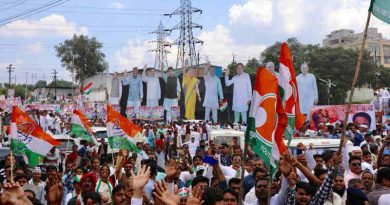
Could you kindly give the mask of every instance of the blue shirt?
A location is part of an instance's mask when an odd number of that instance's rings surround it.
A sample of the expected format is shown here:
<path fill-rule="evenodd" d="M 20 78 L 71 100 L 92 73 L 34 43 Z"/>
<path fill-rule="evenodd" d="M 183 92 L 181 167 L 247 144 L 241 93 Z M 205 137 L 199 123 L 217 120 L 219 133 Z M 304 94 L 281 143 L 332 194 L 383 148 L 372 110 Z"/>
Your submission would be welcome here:
<path fill-rule="evenodd" d="M 123 80 L 122 79 L 122 84 L 125 85 L 129 85 L 129 91 L 128 102 L 135 102 L 140 100 L 140 98 L 143 98 L 143 85 L 141 77 L 139 76 L 133 77 L 135 76 L 130 76 Z"/>
<path fill-rule="evenodd" d="M 360 146 L 360 145 L 364 140 L 364 139 L 362 135 L 363 134 L 361 134 L 357 132 L 357 133 L 354 134 L 354 146 Z"/>

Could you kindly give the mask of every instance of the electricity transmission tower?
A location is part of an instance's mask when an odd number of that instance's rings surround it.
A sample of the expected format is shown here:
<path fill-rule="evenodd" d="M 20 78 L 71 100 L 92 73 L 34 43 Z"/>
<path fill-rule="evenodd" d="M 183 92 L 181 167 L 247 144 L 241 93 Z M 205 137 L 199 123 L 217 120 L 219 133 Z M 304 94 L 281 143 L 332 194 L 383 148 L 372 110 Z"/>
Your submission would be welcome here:
<path fill-rule="evenodd" d="M 176 68 L 184 67 L 185 61 L 189 60 L 188 61 L 189 66 L 194 66 L 199 64 L 199 54 L 196 53 L 195 46 L 197 43 L 203 44 L 203 41 L 193 37 L 193 29 L 198 28 L 202 29 L 202 26 L 193 22 L 192 19 L 192 14 L 197 13 L 202 13 L 202 10 L 192 7 L 191 0 L 180 0 L 180 7 L 171 13 L 169 14 L 164 14 L 165 16 L 180 15 L 181 17 L 180 23 L 170 29 L 167 29 L 167 31 L 180 30 L 180 34 L 179 38 L 175 40 L 172 44 L 174 45 L 178 45 L 178 51 L 177 55 Z"/>
<path fill-rule="evenodd" d="M 170 44 L 166 39 L 167 36 L 169 36 L 169 32 L 165 31 L 162 22 L 160 21 L 159 25 L 156 31 L 151 32 L 151 34 L 157 34 L 157 39 L 153 41 L 149 41 L 157 44 L 157 45 L 156 49 L 150 50 L 150 52 L 154 52 L 156 53 L 155 58 L 155 64 L 154 68 L 159 70 L 164 71 L 168 68 L 167 55 L 169 53 L 171 53 L 164 47 L 170 46 Z"/>

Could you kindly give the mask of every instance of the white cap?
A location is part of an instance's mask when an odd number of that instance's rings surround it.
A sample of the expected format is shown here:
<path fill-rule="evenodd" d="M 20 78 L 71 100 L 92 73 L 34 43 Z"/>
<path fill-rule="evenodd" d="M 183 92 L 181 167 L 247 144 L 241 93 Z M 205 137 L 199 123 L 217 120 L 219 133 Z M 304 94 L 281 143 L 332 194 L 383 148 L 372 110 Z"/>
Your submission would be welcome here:
<path fill-rule="evenodd" d="M 368 126 L 364 124 L 360 124 L 359 126 L 363 128 L 368 128 Z"/>
<path fill-rule="evenodd" d="M 360 150 L 361 152 L 361 148 L 358 146 L 354 146 L 352 149 L 352 151 L 356 151 Z"/>

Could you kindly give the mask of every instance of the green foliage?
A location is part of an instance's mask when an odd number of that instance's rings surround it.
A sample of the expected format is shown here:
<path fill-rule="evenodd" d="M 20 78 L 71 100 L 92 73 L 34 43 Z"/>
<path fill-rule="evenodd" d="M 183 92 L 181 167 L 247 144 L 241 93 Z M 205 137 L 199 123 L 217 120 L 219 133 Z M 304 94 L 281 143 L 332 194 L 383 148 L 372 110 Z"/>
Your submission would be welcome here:
<path fill-rule="evenodd" d="M 228 68 L 230 72 L 230 76 L 232 76 L 236 75 L 236 67 L 237 63 L 235 62 L 233 62 L 229 64 L 228 67 Z"/>
<path fill-rule="evenodd" d="M 255 75 L 260 65 L 259 61 L 255 58 L 252 58 L 251 60 L 250 58 L 245 66 L 245 72 L 249 73 L 247 74 L 251 74 Z"/>
<path fill-rule="evenodd" d="M 309 63 L 310 72 L 316 75 L 319 95 L 319 104 L 327 104 L 327 88 L 326 84 L 320 81 L 319 78 L 326 80 L 330 79 L 336 87 L 332 88 L 330 103 L 333 104 L 343 104 L 346 97 L 346 91 L 350 90 L 359 51 L 350 49 L 338 48 L 323 48 L 318 45 L 305 45 L 301 43 L 295 38 L 289 38 L 287 42 L 291 51 L 295 70 L 297 75 L 300 73 L 300 67 L 302 63 L 307 62 Z M 390 70 L 380 66 L 376 65 L 373 59 L 368 52 L 364 52 L 360 74 L 356 86 L 360 87 L 364 85 L 371 85 L 377 88 L 385 86 L 390 78 Z M 270 61 L 274 62 L 277 67 L 279 66 L 278 57 L 279 59 L 281 42 L 277 42 L 264 50 L 261 54 L 262 63 L 264 64 Z"/>
<path fill-rule="evenodd" d="M 300 70 L 300 67 L 302 63 L 310 61 L 310 53 L 314 50 L 318 49 L 320 45 L 305 45 L 299 42 L 297 38 L 293 37 L 294 38 L 288 38 L 286 42 L 288 45 L 290 49 L 293 60 L 294 67 L 296 72 Z M 276 43 L 266 48 L 261 54 L 262 64 L 266 65 L 265 64 L 270 61 L 274 63 L 276 67 L 279 67 L 279 61 L 280 49 L 282 42 L 276 42 Z"/>
<path fill-rule="evenodd" d="M 69 87 L 69 88 L 74 86 L 74 84 L 72 82 L 64 80 L 57 80 L 56 85 L 56 87 Z M 52 82 L 47 86 L 54 86 L 54 82 Z"/>
<path fill-rule="evenodd" d="M 43 80 L 40 80 L 36 82 L 35 87 L 38 88 L 42 88 L 47 86 L 47 82 Z"/>
<path fill-rule="evenodd" d="M 82 83 L 85 78 L 101 73 L 109 66 L 105 60 L 105 54 L 101 51 L 102 43 L 98 42 L 96 38 L 88 38 L 88 36 L 80 35 L 79 36 L 75 34 L 72 39 L 67 40 L 60 44 L 55 47 L 57 54 L 61 61 L 63 67 L 69 71 L 75 73 L 75 77 L 80 83 L 82 88 Z"/>

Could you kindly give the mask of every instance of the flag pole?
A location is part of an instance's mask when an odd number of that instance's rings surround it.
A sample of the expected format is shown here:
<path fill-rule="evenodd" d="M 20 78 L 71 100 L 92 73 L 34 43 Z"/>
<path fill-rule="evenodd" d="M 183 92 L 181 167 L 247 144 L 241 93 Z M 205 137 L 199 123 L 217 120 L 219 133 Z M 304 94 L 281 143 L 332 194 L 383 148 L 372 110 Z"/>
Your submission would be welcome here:
<path fill-rule="evenodd" d="M 248 150 L 248 144 L 246 139 L 244 140 L 244 144 L 245 148 L 244 146 L 243 160 L 241 162 L 241 187 L 242 189 L 239 194 L 239 204 L 243 204 L 244 197 L 243 195 L 244 185 L 245 169 L 245 163 Z"/>
<path fill-rule="evenodd" d="M 363 36 L 362 43 L 360 46 L 357 63 L 355 69 L 354 77 L 352 82 L 351 91 L 350 93 L 346 111 L 345 114 L 345 118 L 343 124 L 343 131 L 341 137 L 338 151 L 341 152 L 341 151 L 343 144 L 344 139 L 345 141 L 346 126 L 351 109 L 352 100 L 354 93 L 356 84 L 359 74 L 361 66 L 364 49 L 365 44 L 367 37 L 368 29 L 370 21 L 373 2 L 371 0 L 370 7 L 367 18 L 364 32 Z"/>

